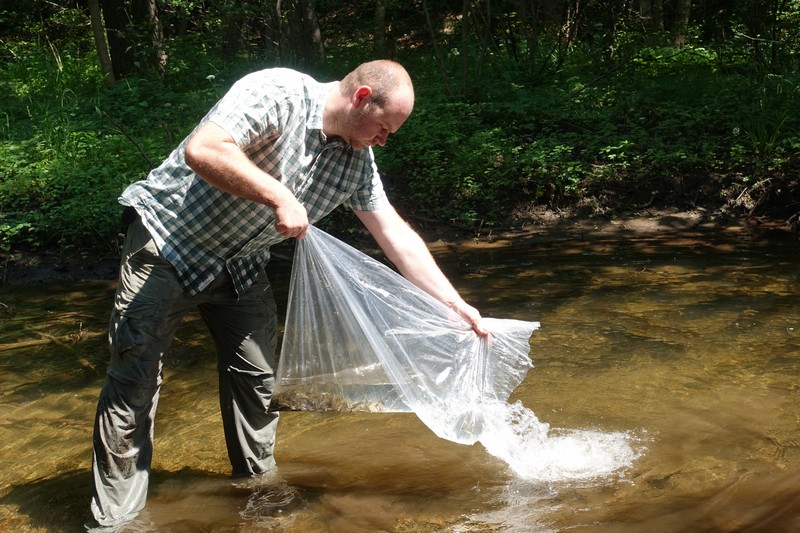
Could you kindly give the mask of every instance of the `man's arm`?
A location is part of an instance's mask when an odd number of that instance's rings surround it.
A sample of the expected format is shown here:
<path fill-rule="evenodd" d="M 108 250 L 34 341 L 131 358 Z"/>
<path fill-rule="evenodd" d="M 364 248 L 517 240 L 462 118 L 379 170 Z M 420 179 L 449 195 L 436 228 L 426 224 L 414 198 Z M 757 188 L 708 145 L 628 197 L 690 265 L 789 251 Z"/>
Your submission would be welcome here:
<path fill-rule="evenodd" d="M 185 149 L 185 162 L 197 175 L 210 184 L 224 191 L 271 207 L 276 216 L 276 229 L 282 236 L 301 238 L 305 236 L 309 223 L 306 210 L 288 189 L 277 180 L 257 167 L 238 146 L 233 139 L 223 128 L 212 122 L 207 122 L 192 135 Z"/>
<path fill-rule="evenodd" d="M 375 211 L 354 211 L 389 259 L 405 278 L 447 305 L 468 321 L 478 335 L 485 335 L 489 333 L 482 324 L 482 318 L 478 310 L 465 302 L 440 269 L 422 239 L 399 215 L 391 205 Z"/>

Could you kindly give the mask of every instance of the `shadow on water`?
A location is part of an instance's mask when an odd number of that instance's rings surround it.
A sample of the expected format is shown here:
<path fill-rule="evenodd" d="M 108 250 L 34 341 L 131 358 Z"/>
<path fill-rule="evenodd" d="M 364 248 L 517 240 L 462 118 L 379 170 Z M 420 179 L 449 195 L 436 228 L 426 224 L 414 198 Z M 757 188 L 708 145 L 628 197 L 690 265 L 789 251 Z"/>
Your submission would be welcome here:
<path fill-rule="evenodd" d="M 85 531 L 83 524 L 88 522 L 90 516 L 87 503 L 89 498 L 88 472 L 84 470 L 61 472 L 49 477 L 14 485 L 0 498 L 0 504 L 15 509 L 17 514 L 3 517 L 5 531 L 26 531 L 39 528 L 45 531 L 69 533 L 68 532 Z"/>
<path fill-rule="evenodd" d="M 215 473 L 186 468 L 175 472 L 153 470 L 148 505 L 130 527 L 130 531 L 212 531 L 235 530 L 237 525 L 252 523 L 257 519 L 265 520 L 301 508 L 304 504 L 304 498 L 298 490 L 279 480 L 239 480 Z M 39 529 L 46 531 L 67 533 L 84 531 L 91 518 L 87 503 L 90 499 L 87 470 L 76 470 L 57 474 L 53 476 L 13 486 L 0 500 L 0 505 L 14 507 L 21 516 L 3 521 L 5 531 L 24 531 Z"/>

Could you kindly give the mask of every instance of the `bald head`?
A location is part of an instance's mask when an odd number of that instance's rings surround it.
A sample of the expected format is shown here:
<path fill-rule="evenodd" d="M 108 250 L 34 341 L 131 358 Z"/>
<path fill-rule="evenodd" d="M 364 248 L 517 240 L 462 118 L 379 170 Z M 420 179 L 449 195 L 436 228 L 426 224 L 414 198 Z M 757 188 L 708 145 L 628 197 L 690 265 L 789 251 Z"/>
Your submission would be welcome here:
<path fill-rule="evenodd" d="M 390 60 L 376 60 L 361 64 L 348 74 L 340 83 L 340 90 L 342 94 L 348 96 L 354 93 L 359 87 L 366 86 L 372 88 L 371 100 L 372 104 L 383 108 L 389 99 L 396 93 L 408 101 L 410 96 L 410 102 L 413 107 L 413 86 L 410 76 L 402 65 Z"/>
<path fill-rule="evenodd" d="M 410 115 L 413 109 L 414 101 L 413 85 L 407 71 L 398 63 L 388 60 L 377 60 L 361 64 L 340 81 L 338 89 L 329 94 L 323 116 L 323 132 L 329 136 L 338 136 L 344 139 L 355 149 L 384 144 L 390 134 L 395 133 Z"/>

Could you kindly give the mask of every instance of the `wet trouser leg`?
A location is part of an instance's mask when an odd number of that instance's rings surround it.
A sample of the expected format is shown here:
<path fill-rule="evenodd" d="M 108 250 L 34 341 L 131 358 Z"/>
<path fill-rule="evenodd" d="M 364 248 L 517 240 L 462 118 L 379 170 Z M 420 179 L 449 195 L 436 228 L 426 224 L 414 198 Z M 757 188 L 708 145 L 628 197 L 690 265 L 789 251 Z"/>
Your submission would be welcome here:
<path fill-rule="evenodd" d="M 265 273 L 238 301 L 228 274 L 223 274 L 198 296 L 190 298 L 185 295 L 170 264 L 159 257 L 145 229 L 138 220 L 130 226 L 123 253 L 123 259 L 109 334 L 111 357 L 108 373 L 99 398 L 94 437 L 92 512 L 100 525 L 112 525 L 132 519 L 145 506 L 152 455 L 153 426 L 162 378 L 162 359 L 185 312 L 197 305 L 210 328 L 218 351 L 220 374 L 220 398 L 227 444 L 234 474 L 262 474 L 275 466 L 272 455 L 277 416 L 268 412 L 274 378 L 273 374 L 276 330 L 275 305 Z"/>
<path fill-rule="evenodd" d="M 199 306 L 200 313 L 210 330 L 218 355 L 220 404 L 228 453 L 234 475 L 248 475 L 261 474 L 275 470 L 273 454 L 278 414 L 268 411 L 275 380 L 274 374 L 277 327 L 276 306 L 266 274 L 262 272 L 258 279 L 238 301 L 233 295 L 228 298 L 215 298 Z M 231 279 L 227 274 L 224 278 L 233 294 Z"/>
<path fill-rule="evenodd" d="M 96 521 L 102 525 L 112 525 L 132 519 L 145 504 L 152 455 L 154 419 L 162 380 L 162 358 L 169 348 L 176 329 L 183 315 L 191 306 L 184 296 L 171 265 L 159 257 L 152 241 L 139 221 L 129 227 L 123 252 L 120 274 L 109 330 L 110 362 L 98 402 L 93 441 L 93 488 L 91 508 Z"/>

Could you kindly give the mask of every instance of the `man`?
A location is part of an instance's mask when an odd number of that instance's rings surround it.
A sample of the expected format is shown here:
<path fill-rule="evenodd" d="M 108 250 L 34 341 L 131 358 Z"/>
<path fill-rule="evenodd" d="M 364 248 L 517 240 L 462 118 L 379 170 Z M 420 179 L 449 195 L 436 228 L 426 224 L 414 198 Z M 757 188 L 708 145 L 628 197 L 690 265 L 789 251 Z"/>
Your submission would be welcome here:
<path fill-rule="evenodd" d="M 110 324 L 111 361 L 99 399 L 94 434 L 92 513 L 100 525 L 113 525 L 131 520 L 145 505 L 152 454 L 153 424 L 160 390 L 162 361 L 184 313 L 196 307 L 209 328 L 218 356 L 220 402 L 227 448 L 234 475 L 251 476 L 275 470 L 273 454 L 277 414 L 268 412 L 274 381 L 277 324 L 274 299 L 264 270 L 271 246 L 287 238 L 303 239 L 309 227 L 342 203 L 353 210 L 403 276 L 448 305 L 470 323 L 477 334 L 488 335 L 478 311 L 463 301 L 438 267 L 421 238 L 402 220 L 386 198 L 370 147 L 384 144 L 389 134 L 398 131 L 413 109 L 414 89 L 406 70 L 397 63 L 381 60 L 362 64 L 340 82 L 322 83 L 289 69 L 270 69 L 250 74 L 235 84 L 173 153 L 144 180 L 127 187 L 119 201 L 135 211 L 122 254 L 120 277 Z"/>

